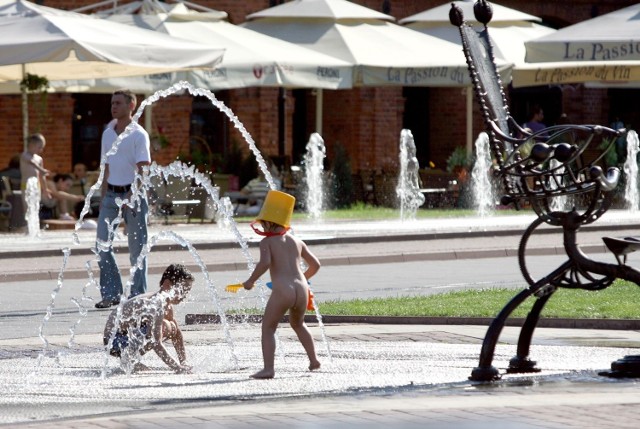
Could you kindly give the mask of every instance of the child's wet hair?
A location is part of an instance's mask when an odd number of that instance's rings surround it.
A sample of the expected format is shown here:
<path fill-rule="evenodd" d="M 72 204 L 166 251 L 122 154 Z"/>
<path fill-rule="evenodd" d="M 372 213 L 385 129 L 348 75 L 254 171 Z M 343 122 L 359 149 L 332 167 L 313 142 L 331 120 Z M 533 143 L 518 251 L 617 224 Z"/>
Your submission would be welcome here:
<path fill-rule="evenodd" d="M 34 133 L 28 137 L 28 141 L 27 141 L 29 145 L 40 144 L 44 144 L 46 140 L 45 140 L 44 136 L 40 133 Z"/>
<path fill-rule="evenodd" d="M 194 279 L 192 274 L 184 265 L 180 264 L 170 264 L 164 272 L 160 281 L 160 284 L 164 283 L 165 280 L 169 280 L 172 284 L 176 284 L 180 282 L 187 281 L 193 281 Z"/>
<path fill-rule="evenodd" d="M 272 221 L 260 220 L 260 222 L 262 225 L 265 231 L 277 228 L 279 227 L 283 228 L 285 227 L 281 225 Z"/>

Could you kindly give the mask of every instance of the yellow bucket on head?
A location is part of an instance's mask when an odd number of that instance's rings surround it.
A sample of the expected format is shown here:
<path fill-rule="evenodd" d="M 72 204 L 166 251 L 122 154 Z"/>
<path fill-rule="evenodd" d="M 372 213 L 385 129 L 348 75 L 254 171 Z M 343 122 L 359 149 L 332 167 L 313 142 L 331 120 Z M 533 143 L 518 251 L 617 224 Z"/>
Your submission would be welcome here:
<path fill-rule="evenodd" d="M 290 227 L 290 224 L 295 203 L 295 198 L 288 194 L 280 191 L 270 190 L 267 195 L 256 221 L 268 221 L 282 226 L 286 228 Z"/>

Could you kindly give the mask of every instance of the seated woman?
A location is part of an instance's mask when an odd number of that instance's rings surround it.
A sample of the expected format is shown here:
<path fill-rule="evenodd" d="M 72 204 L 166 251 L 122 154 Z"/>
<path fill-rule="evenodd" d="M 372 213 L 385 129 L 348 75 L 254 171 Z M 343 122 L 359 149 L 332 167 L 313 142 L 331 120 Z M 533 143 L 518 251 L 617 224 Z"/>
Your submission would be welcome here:
<path fill-rule="evenodd" d="M 76 219 L 70 213 L 69 206 L 84 201 L 84 197 L 82 196 L 69 193 L 70 188 L 73 184 L 72 176 L 68 174 L 56 174 L 52 179 L 47 179 L 47 188 L 51 198 L 47 198 L 44 193 L 41 202 L 40 219 L 50 219 L 57 218 L 63 220 L 72 220 Z"/>

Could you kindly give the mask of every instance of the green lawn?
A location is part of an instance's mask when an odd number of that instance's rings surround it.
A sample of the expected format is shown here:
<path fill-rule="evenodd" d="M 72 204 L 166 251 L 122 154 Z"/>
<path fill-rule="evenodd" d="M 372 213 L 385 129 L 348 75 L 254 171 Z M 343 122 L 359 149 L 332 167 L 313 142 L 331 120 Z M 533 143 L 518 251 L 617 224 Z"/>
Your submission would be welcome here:
<path fill-rule="evenodd" d="M 346 209 L 326 210 L 323 214 L 323 218 L 329 220 L 391 220 L 400 218 L 400 209 L 367 205 L 362 203 L 356 203 L 351 207 Z M 475 210 L 469 209 L 419 209 L 416 214 L 416 219 L 435 218 L 470 217 L 476 215 Z M 518 211 L 509 209 L 505 210 L 496 211 L 496 214 L 503 215 L 508 215 L 531 214 L 531 210 L 522 210 Z M 301 211 L 296 211 L 293 215 L 293 220 L 304 220 L 308 218 L 308 214 Z M 235 220 L 240 222 L 253 220 L 253 217 L 236 217 Z"/>
<path fill-rule="evenodd" d="M 380 298 L 376 299 L 319 302 L 321 314 L 327 315 L 413 316 L 474 317 L 495 317 L 508 301 L 520 291 L 515 289 L 485 289 L 483 290 L 469 290 L 417 297 Z M 640 319 L 640 287 L 632 283 L 624 281 L 618 281 L 607 289 L 600 291 L 590 291 L 567 289 L 559 289 L 549 301 L 542 313 L 542 317 L 563 318 Z M 512 316 L 517 317 L 525 317 L 535 299 L 530 297 Z"/>
<path fill-rule="evenodd" d="M 425 296 L 365 299 L 365 300 L 327 301 L 318 303 L 321 315 L 382 316 L 465 317 L 495 317 L 504 306 L 518 293 L 521 289 L 482 289 L 461 291 Z M 543 310 L 542 317 L 554 318 L 599 319 L 640 319 L 640 287 L 632 283 L 618 280 L 607 289 L 599 291 L 589 291 L 569 289 L 558 289 Z M 525 317 L 536 298 L 530 296 L 510 317 Z M 230 311 L 252 314 L 261 314 L 262 310 L 254 308 Z"/>

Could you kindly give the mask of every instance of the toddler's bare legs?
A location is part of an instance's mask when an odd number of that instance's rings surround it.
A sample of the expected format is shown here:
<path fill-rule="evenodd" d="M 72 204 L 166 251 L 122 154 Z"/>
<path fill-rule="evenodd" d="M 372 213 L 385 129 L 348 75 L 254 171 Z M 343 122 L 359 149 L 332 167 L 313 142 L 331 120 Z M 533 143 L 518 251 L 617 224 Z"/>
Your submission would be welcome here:
<path fill-rule="evenodd" d="M 275 333 L 277 329 L 278 325 L 287 308 L 279 304 L 277 299 L 273 299 L 273 294 L 267 304 L 263 318 L 262 325 L 262 337 L 261 339 L 264 368 L 251 376 L 252 378 L 261 379 L 268 379 L 273 378 L 275 374 L 274 365 L 274 361 L 276 345 Z"/>
<path fill-rule="evenodd" d="M 316 356 L 315 347 L 313 338 L 304 321 L 304 310 L 301 311 L 297 308 L 290 310 L 290 324 L 306 352 L 310 361 L 309 370 L 313 371 L 320 368 L 321 365 Z M 306 306 L 302 308 L 306 308 Z"/>

